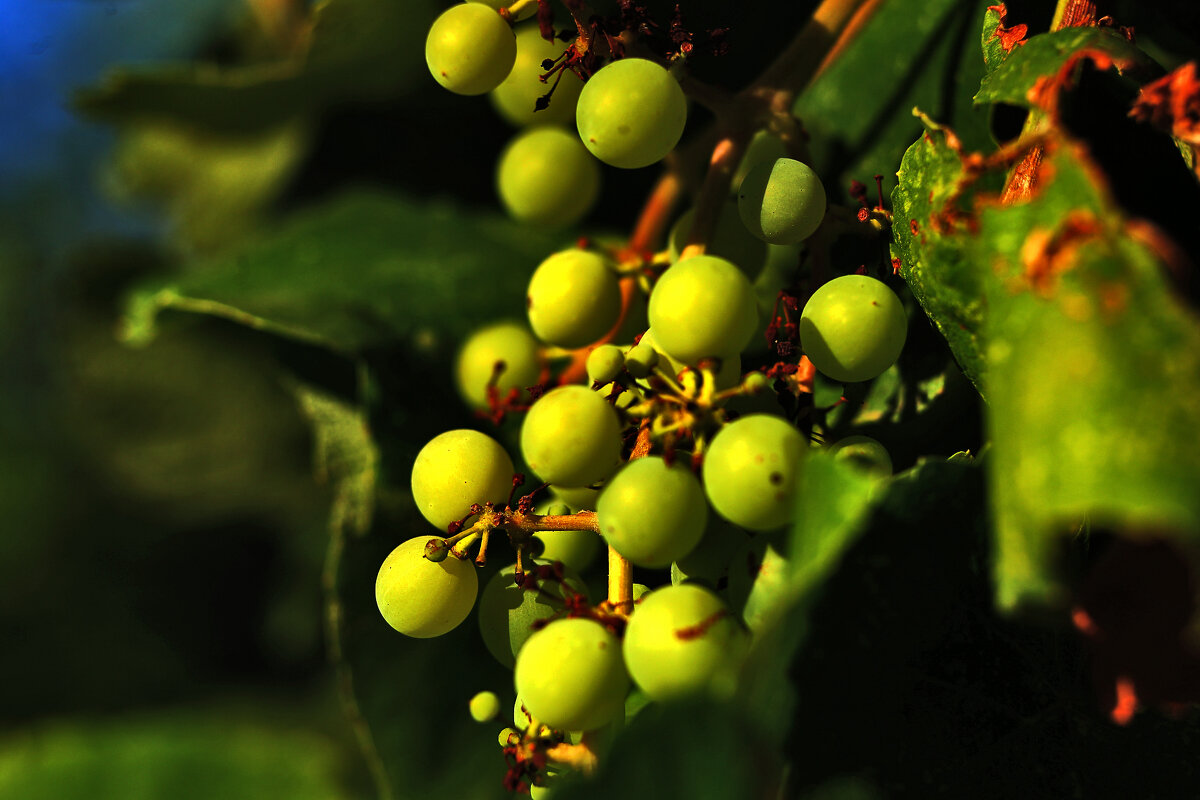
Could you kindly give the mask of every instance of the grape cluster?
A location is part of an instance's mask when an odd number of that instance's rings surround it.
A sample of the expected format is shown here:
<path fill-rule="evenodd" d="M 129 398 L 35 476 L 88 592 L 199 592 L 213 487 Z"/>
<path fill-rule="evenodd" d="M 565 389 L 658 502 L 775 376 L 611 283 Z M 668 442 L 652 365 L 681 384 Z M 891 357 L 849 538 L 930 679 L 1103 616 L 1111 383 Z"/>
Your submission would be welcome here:
<path fill-rule="evenodd" d="M 459 391 L 467 405 L 494 422 L 522 414 L 516 454 L 535 483 L 529 487 L 502 443 L 474 429 L 453 430 L 435 437 L 417 455 L 412 472 L 413 501 L 438 532 L 406 541 L 389 554 L 377 577 L 376 593 L 382 615 L 396 629 L 415 638 L 438 635 L 458 626 L 476 606 L 480 634 L 494 658 L 514 670 L 515 714 L 499 738 L 509 763 L 508 787 L 540 793 L 569 769 L 591 770 L 605 743 L 642 705 L 698 694 L 726 695 L 736 689 L 739 666 L 768 615 L 767 587 L 787 571 L 781 532 L 792 524 L 807 459 L 834 456 L 882 480 L 891 473 L 891 457 L 878 441 L 852 436 L 815 455 L 804 416 L 815 369 L 836 382 L 870 381 L 896 362 L 904 342 L 907 316 L 897 295 L 878 279 L 857 273 L 819 282 L 801 309 L 797 292 L 773 282 L 772 258 L 801 260 L 796 245 L 812 237 L 826 220 L 826 192 L 813 169 L 788 154 L 796 144 L 763 130 L 746 147 L 729 192 L 681 214 L 659 253 L 643 241 L 615 244 L 585 239 L 548 257 L 531 272 L 524 322 L 509 320 L 482 327 L 464 343 L 455 366 Z M 511 28 L 529 2 L 504 9 L 480 2 L 453 6 L 432 27 L 426 55 L 435 79 L 454 92 L 491 93 L 495 105 L 512 123 L 527 126 L 502 155 L 497 178 L 502 202 L 516 219 L 551 228 L 573 224 L 586 212 L 598 192 L 600 163 L 631 170 L 658 162 L 676 147 L 687 124 L 687 101 L 673 70 L 651 59 L 588 51 L 547 40 L 534 23 Z M 609 551 L 608 597 L 593 601 L 581 576 L 603 545 Z M 475 569 L 502 535 L 517 555 L 479 590 Z M 471 714 L 483 722 L 497 715 L 497 697 L 483 692 L 470 702 Z M 661 576 L 654 589 L 632 582 L 633 567 Z M 552 74 L 560 86 L 544 112 L 546 83 Z M 579 137 L 556 126 L 573 115 Z"/>

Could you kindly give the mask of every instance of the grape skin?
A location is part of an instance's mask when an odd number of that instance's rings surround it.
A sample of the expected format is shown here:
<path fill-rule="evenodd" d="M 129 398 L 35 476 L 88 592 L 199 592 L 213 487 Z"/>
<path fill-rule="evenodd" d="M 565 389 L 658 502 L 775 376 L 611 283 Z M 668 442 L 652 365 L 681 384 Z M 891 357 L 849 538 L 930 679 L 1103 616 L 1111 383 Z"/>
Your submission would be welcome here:
<path fill-rule="evenodd" d="M 565 586 L 552 579 L 539 581 L 541 590 L 520 588 L 514 582 L 516 567 L 514 563 L 502 569 L 489 580 L 480 595 L 477 615 L 482 639 L 489 652 L 503 665 L 511 669 L 515 663 L 516 656 L 533 632 L 532 626 L 536 621 L 546 619 L 562 612 L 565 606 L 562 599 L 565 590 L 587 596 L 587 588 L 577 576 L 569 573 L 565 575 Z M 545 558 L 534 561 L 535 566 L 549 564 Z"/>
<path fill-rule="evenodd" d="M 907 330 L 907 320 L 903 306 L 896 294 L 881 281 L 864 275 L 845 275 L 829 281 L 817 289 L 803 308 L 799 325 L 799 334 L 803 350 L 818 370 L 834 380 L 845 382 L 868 381 L 880 375 L 896 362 L 903 348 Z"/>
<path fill-rule="evenodd" d="M 595 157 L 612 166 L 629 169 L 644 167 L 659 161 L 673 149 L 679 140 L 686 124 L 687 104 L 681 87 L 666 69 L 647 59 L 625 58 L 605 65 L 584 84 L 576 108 L 576 122 L 580 138 Z"/>
<path fill-rule="evenodd" d="M 468 429 L 457 429 L 440 434 L 425 445 L 415 460 L 411 478 L 412 494 L 418 508 L 428 521 L 444 532 L 450 523 L 466 516 L 473 504 L 505 503 L 511 493 L 514 470 L 512 460 L 500 444 L 487 435 Z"/>
<path fill-rule="evenodd" d="M 767 259 L 768 245 L 748 232 L 741 220 L 736 200 L 731 198 L 722 206 L 716 223 L 707 243 L 705 254 L 723 258 L 734 264 L 751 280 L 760 272 Z M 694 208 L 683 213 L 671 228 L 668 238 L 669 256 L 675 262 L 687 244 L 695 214 Z"/>
<path fill-rule="evenodd" d="M 752 414 L 729 423 L 716 434 L 706 451 L 702 473 L 705 492 L 715 511 L 733 524 L 755 531 L 767 531 L 786 525 L 793 517 L 798 473 L 808 446 L 800 432 L 788 422 L 775 416 Z"/>
<path fill-rule="evenodd" d="M 692 551 L 702 538 L 707 520 L 708 512 L 703 490 L 699 482 L 687 467 L 678 462 L 670 466 L 659 456 L 650 456 L 631 461 L 618 471 L 601 493 L 597 504 L 598 524 L 608 544 L 635 565 L 651 568 L 663 568 Z"/>
<path fill-rule="evenodd" d="M 519 25 L 515 30 L 516 55 L 513 67 L 507 78 L 488 95 L 493 106 L 509 122 L 518 127 L 533 125 L 565 125 L 573 123 L 578 98 L 584 83 L 572 71 L 564 70 L 544 83 L 539 79 L 543 72 L 541 65 L 544 60 L 559 58 L 567 46 L 559 41 L 549 42 L 542 37 L 536 24 Z M 557 78 L 559 83 L 554 90 L 549 104 L 544 110 L 536 111 L 535 105 L 539 97 L 546 95 Z"/>
<path fill-rule="evenodd" d="M 538 266 L 531 279 L 527 291 L 527 308 L 529 320 L 534 333 L 546 343 L 569 349 L 584 347 L 600 338 L 614 326 L 620 314 L 621 296 L 619 281 L 609 262 L 599 254 L 579 249 L 568 249 L 551 255 Z"/>
<path fill-rule="evenodd" d="M 445 88 L 460 95 L 480 95 L 495 89 L 510 73 L 516 58 L 516 42 L 510 26 L 493 8 L 481 3 L 463 3 L 446 9 L 433 23 L 427 36 L 425 48 L 426 63 L 432 75 Z"/>
<path fill-rule="evenodd" d="M 495 718 L 500 709 L 500 701 L 495 693 L 488 691 L 481 691 L 471 698 L 468 705 L 471 716 L 477 722 L 486 722 Z"/>
<path fill-rule="evenodd" d="M 408 540 L 393 550 L 384 561 L 377 575 L 375 590 L 377 605 L 384 619 L 397 631 L 414 638 L 429 638 L 444 634 L 456 627 L 469 615 L 478 592 L 478 580 L 473 563 L 451 556 L 435 563 L 424 558 L 425 544 L 434 536 L 422 536 Z"/>
<path fill-rule="evenodd" d="M 893 473 L 893 466 L 891 458 L 887 450 L 879 441 L 864 435 L 852 435 L 843 438 L 828 446 L 827 453 L 837 459 L 848 462 L 855 468 L 875 478 L 887 478 Z"/>
<path fill-rule="evenodd" d="M 586 365 L 588 376 L 591 381 L 598 384 L 608 384 L 618 377 L 625 365 L 625 357 L 620 348 L 611 344 L 604 344 L 597 347 L 588 354 Z"/>
<path fill-rule="evenodd" d="M 738 194 L 738 207 L 743 222 L 750 233 L 768 243 L 779 245 L 796 244 L 808 238 L 819 226 L 826 211 L 826 194 L 820 179 L 812 169 L 801 162 L 788 158 L 780 158 L 772 162 L 761 163 L 751 169 L 741 183 Z"/>
<path fill-rule="evenodd" d="M 758 309 L 753 290 L 745 275 L 735 266 L 721 257 L 702 255 L 680 261 L 666 270 L 653 289 L 650 298 L 648 314 L 656 343 L 665 353 L 686 364 L 695 365 L 703 358 L 738 353 L 748 344 L 758 323 Z"/>
<path fill-rule="evenodd" d="M 534 473 L 544 481 L 567 487 L 585 487 L 608 477 L 618 466 L 621 448 L 621 425 L 613 408 L 601 395 L 583 386 L 574 385 L 557 387 L 534 402 L 527 414 L 521 430 L 521 448 L 526 462 Z"/>
<path fill-rule="evenodd" d="M 459 393 L 472 408 L 483 409 L 489 408 L 487 388 L 497 361 L 503 361 L 505 366 L 495 383 L 501 399 L 513 388 L 524 388 L 537 384 L 542 369 L 538 353 L 539 343 L 523 324 L 515 322 L 500 322 L 480 329 L 471 334 L 458 353 L 455 371 Z M 522 399 L 529 397 L 527 392 L 521 392 Z"/>
<path fill-rule="evenodd" d="M 557 127 L 533 127 L 519 134 L 511 141 L 501 155 L 498 164 L 496 178 L 497 191 L 508 213 L 519 221 L 545 227 L 566 227 L 574 224 L 584 217 L 594 204 L 600 190 L 600 170 L 597 162 L 574 135 Z"/>

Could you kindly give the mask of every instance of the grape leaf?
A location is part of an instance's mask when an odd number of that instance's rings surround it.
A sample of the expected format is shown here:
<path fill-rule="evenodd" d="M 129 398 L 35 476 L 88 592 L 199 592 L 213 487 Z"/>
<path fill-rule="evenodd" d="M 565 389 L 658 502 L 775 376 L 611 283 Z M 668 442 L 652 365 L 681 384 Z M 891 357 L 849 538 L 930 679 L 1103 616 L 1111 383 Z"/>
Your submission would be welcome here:
<path fill-rule="evenodd" d="M 352 355 L 374 345 L 402 343 L 429 350 L 444 336 L 459 339 L 483 320 L 506 315 L 513 308 L 521 308 L 530 269 L 554 248 L 554 240 L 493 216 L 471 215 L 441 203 L 419 203 L 377 193 L 355 193 L 298 214 L 263 235 L 195 265 L 187 275 L 151 281 L 135 289 L 128 300 L 121 335 L 129 343 L 142 344 L 154 337 L 156 316 L 166 308 L 216 315 L 258 329 Z"/>
<path fill-rule="evenodd" d="M 1007 27 L 1001 24 L 1006 21 L 1007 10 L 1003 4 L 986 7 L 981 36 L 981 45 L 986 74 L 992 72 L 1004 62 L 1012 48 L 1005 49 L 1005 42 L 1002 36 L 1007 33 L 1015 38 L 1017 33 L 1023 33 L 1024 25 L 1015 25 Z"/>

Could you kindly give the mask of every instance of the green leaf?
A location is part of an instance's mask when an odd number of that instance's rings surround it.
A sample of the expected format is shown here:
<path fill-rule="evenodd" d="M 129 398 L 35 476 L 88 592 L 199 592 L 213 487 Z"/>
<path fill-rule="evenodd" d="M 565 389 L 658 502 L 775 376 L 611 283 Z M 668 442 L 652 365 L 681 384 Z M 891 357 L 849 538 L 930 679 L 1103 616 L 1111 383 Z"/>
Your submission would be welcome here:
<path fill-rule="evenodd" d="M 146 283 L 131 293 L 120 333 L 127 342 L 140 345 L 154 337 L 156 317 L 164 308 L 211 314 L 260 330 L 352 354 L 377 345 L 399 343 L 431 351 L 443 336 L 456 340 L 481 323 L 521 308 L 530 270 L 554 248 L 555 240 L 494 216 L 472 215 L 440 202 L 418 203 L 382 194 L 360 193 L 345 196 L 298 215 L 253 240 L 198 264 L 185 276 Z"/>
<path fill-rule="evenodd" d="M 981 40 L 981 46 L 985 68 L 985 74 L 992 72 L 1004 62 L 1008 55 L 1004 48 L 998 35 L 999 29 L 1004 18 L 1001 14 L 1000 7 L 990 6 L 986 9 L 982 27 Z"/>

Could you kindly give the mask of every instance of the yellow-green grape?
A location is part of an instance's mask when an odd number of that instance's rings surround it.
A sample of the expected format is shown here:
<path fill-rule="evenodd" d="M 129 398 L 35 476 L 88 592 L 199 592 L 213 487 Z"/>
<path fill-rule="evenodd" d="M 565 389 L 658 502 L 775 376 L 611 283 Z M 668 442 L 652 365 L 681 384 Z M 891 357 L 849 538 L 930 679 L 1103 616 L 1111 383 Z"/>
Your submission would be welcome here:
<path fill-rule="evenodd" d="M 625 364 L 625 357 L 618 346 L 610 344 L 603 344 L 592 350 L 588 355 L 586 366 L 589 379 L 594 383 L 601 384 L 609 384 L 619 376 Z"/>
<path fill-rule="evenodd" d="M 707 243 L 705 254 L 725 259 L 737 266 L 751 280 L 758 275 L 767 259 L 768 245 L 748 232 L 741 220 L 736 200 L 731 198 L 722 206 L 715 226 Z M 695 208 L 685 211 L 672 227 L 668 239 L 670 260 L 675 262 L 687 244 L 695 214 Z"/>
<path fill-rule="evenodd" d="M 620 314 L 621 294 L 618 279 L 609 261 L 598 254 L 580 249 L 568 249 L 554 254 L 542 262 L 534 272 L 527 290 L 527 308 L 529 320 L 534 333 L 543 341 L 560 347 L 573 349 L 583 347 L 599 339 L 614 326 Z"/>
<path fill-rule="evenodd" d="M 469 702 L 469 710 L 474 721 L 482 723 L 494 719 L 500 711 L 500 702 L 498 697 L 495 693 L 488 691 L 482 691 L 473 696 Z"/>
<path fill-rule="evenodd" d="M 467 0 L 467 2 L 479 3 L 490 7 L 497 10 L 511 6 L 516 0 Z M 526 19 L 530 17 L 535 13 L 537 8 L 536 4 L 529 4 L 521 9 L 518 13 L 512 16 L 513 20 L 518 21 Z"/>
<path fill-rule="evenodd" d="M 685 364 L 694 365 L 704 358 L 739 353 L 748 344 L 758 323 L 758 310 L 752 287 L 742 272 L 729 262 L 717 257 L 704 255 L 683 260 L 668 268 L 653 288 L 650 298 L 648 316 L 657 347 Z"/>
<path fill-rule="evenodd" d="M 745 532 L 721 519 L 710 521 L 700 542 L 692 551 L 672 564 L 671 579 L 673 584 L 689 581 L 699 583 L 718 592 L 726 586 L 734 556 L 749 538 Z"/>
<path fill-rule="evenodd" d="M 746 228 L 755 236 L 767 242 L 778 245 L 795 244 L 808 238 L 819 226 L 826 211 L 826 194 L 820 179 L 812 169 L 801 162 L 788 158 L 779 158 L 773 162 L 760 164 L 750 170 L 740 185 L 738 196 L 739 213 Z"/>
<path fill-rule="evenodd" d="M 521 447 L 526 463 L 541 480 L 561 486 L 587 486 L 607 478 L 618 466 L 621 448 L 621 426 L 615 410 L 601 395 L 583 386 L 574 385 L 555 388 L 534 402 L 527 414 L 521 430 Z"/>
<path fill-rule="evenodd" d="M 517 659 L 514 678 L 516 689 L 531 716 L 552 728 L 575 731 L 587 731 L 599 728 L 623 716 L 625 696 L 630 684 L 622 658 L 620 641 L 599 623 L 584 617 L 555 620 L 529 638 Z"/>
<path fill-rule="evenodd" d="M 658 589 L 643 597 L 630 616 L 623 643 L 623 653 L 626 666 L 636 685 L 653 701 L 668 701 L 688 695 L 710 692 L 725 696 L 734 689 L 735 674 L 747 649 L 748 637 L 721 599 L 711 591 L 695 584 L 681 584 Z"/>
<path fill-rule="evenodd" d="M 756 531 L 772 530 L 788 523 L 793 517 L 799 474 L 808 445 L 802 434 L 786 420 L 773 416 L 757 414 L 740 418 L 722 428 L 706 449 L 702 473 L 705 492 L 714 510 L 724 518 L 741 527 Z"/>
<path fill-rule="evenodd" d="M 523 389 L 538 383 L 541 371 L 537 340 L 523 324 L 512 322 L 500 322 L 475 331 L 464 343 L 457 356 L 455 371 L 459 393 L 470 406 L 480 409 L 488 408 L 488 387 L 498 362 L 503 362 L 504 366 L 495 383 L 501 399 L 513 388 Z M 528 392 L 522 392 L 522 399 L 528 399 Z"/>
<path fill-rule="evenodd" d="M 483 505 L 488 502 L 503 504 L 511 494 L 514 469 L 511 458 L 499 443 L 487 435 L 468 429 L 457 429 L 440 434 L 425 445 L 418 454 L 413 467 L 411 478 L 412 494 L 418 509 L 431 524 L 444 531 L 451 522 L 465 518 L 473 504 Z"/>
<path fill-rule="evenodd" d="M 873 438 L 862 435 L 852 435 L 841 439 L 828 446 L 828 453 L 836 459 L 845 461 L 874 478 L 886 478 L 892 474 L 893 466 L 889 453 L 883 445 Z"/>
<path fill-rule="evenodd" d="M 629 349 L 625 356 L 625 367 L 633 377 L 639 379 L 648 377 L 659 361 L 659 355 L 650 342 L 644 341 L 647 337 L 643 336 L 643 340 Z"/>
<path fill-rule="evenodd" d="M 653 329 L 648 329 L 643 336 L 638 346 L 646 345 L 652 348 L 658 355 L 656 366 L 678 380 L 685 371 L 692 371 L 696 369 L 673 357 L 660 347 L 654 335 Z M 738 384 L 741 378 L 741 363 L 740 354 L 718 356 L 719 364 L 714 375 L 714 379 L 717 390 L 729 389 Z M 626 359 L 630 358 L 627 352 Z"/>
<path fill-rule="evenodd" d="M 772 162 L 787 155 L 786 148 L 781 139 L 776 135 L 767 130 L 758 130 L 747 145 L 745 152 L 731 180 L 731 189 L 736 205 L 736 193 L 749 171 L 760 164 L 766 162 Z"/>
<path fill-rule="evenodd" d="M 567 567 L 578 572 L 587 568 L 593 561 L 599 549 L 602 540 L 596 533 L 586 530 L 578 531 L 540 531 L 533 536 L 544 545 L 539 559 L 546 561 L 560 561 Z"/>
<path fill-rule="evenodd" d="M 560 485 L 550 486 L 552 495 L 555 499 L 567 505 L 572 513 L 587 510 L 595 511 L 599 490 L 587 486 L 577 487 L 567 487 Z"/>
<path fill-rule="evenodd" d="M 509 24 L 495 9 L 480 3 L 462 3 L 446 10 L 433 23 L 427 36 L 425 49 L 426 61 L 431 74 L 445 88 L 460 95 L 480 95 L 495 89 L 510 73 L 516 58 L 515 38 Z"/>
<path fill-rule="evenodd" d="M 709 512 L 702 487 L 690 470 L 681 461 L 669 466 L 660 456 L 650 456 L 629 462 L 612 478 L 600 495 L 597 508 L 598 526 L 607 543 L 636 566 L 662 568 L 689 553 L 701 541 Z"/>
<path fill-rule="evenodd" d="M 519 221 L 547 227 L 567 227 L 577 222 L 591 209 L 600 191 L 600 166 L 574 135 L 558 127 L 540 126 L 521 131 L 508 145 L 500 157 L 496 177 L 497 191 L 508 213 Z"/>
<path fill-rule="evenodd" d="M 459 625 L 469 614 L 478 592 L 478 580 L 473 562 L 450 556 L 437 563 L 424 558 L 426 542 L 439 537 L 424 536 L 410 539 L 393 550 L 384 561 L 378 573 L 375 586 L 377 604 L 384 619 L 399 632 L 415 638 L 427 638 L 442 635 Z"/>
<path fill-rule="evenodd" d="M 740 610 L 742 618 L 751 631 L 761 631 L 769 619 L 769 614 L 784 593 L 789 574 L 789 564 L 763 536 L 747 541 L 733 558 L 729 575 L 728 594 L 732 608 Z"/>
<path fill-rule="evenodd" d="M 659 161 L 673 149 L 681 137 L 686 123 L 687 105 L 683 92 L 675 78 L 663 67 L 651 61 L 637 58 L 625 58 L 605 65 L 584 84 L 576 108 L 576 123 L 581 140 L 598 159 L 618 168 L 641 168 Z"/>
<path fill-rule="evenodd" d="M 837 381 L 848 382 L 867 381 L 880 375 L 897 361 L 906 339 L 907 321 L 903 306 L 896 294 L 881 281 L 865 275 L 847 275 L 830 280 L 817 289 L 804 307 L 799 324 L 799 335 L 804 352 L 820 372 Z"/>
<path fill-rule="evenodd" d="M 508 747 L 520 740 L 520 733 L 515 728 L 507 727 L 501 730 L 498 735 L 498 742 L 501 747 Z"/>
<path fill-rule="evenodd" d="M 479 597 L 478 619 L 481 635 L 487 649 L 504 666 L 512 668 L 518 653 L 532 634 L 534 624 L 562 613 L 565 607 L 564 598 L 572 593 L 587 596 L 587 588 L 574 573 L 565 572 L 561 582 L 552 577 L 539 580 L 536 588 L 522 588 L 514 582 L 516 567 L 513 563 L 491 577 Z M 548 565 L 548 561 L 542 557 L 526 569 Z"/>
<path fill-rule="evenodd" d="M 493 105 L 504 118 L 517 127 L 532 125 L 567 125 L 574 121 L 577 100 L 584 83 L 571 70 L 561 70 L 545 82 L 541 81 L 543 60 L 557 60 L 568 46 L 560 41 L 550 42 L 542 38 L 537 24 L 530 23 L 515 28 L 516 56 L 510 75 L 488 95 Z M 539 111 L 535 110 L 538 99 L 550 92 L 555 80 L 558 81 L 547 107 Z"/>

